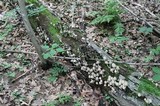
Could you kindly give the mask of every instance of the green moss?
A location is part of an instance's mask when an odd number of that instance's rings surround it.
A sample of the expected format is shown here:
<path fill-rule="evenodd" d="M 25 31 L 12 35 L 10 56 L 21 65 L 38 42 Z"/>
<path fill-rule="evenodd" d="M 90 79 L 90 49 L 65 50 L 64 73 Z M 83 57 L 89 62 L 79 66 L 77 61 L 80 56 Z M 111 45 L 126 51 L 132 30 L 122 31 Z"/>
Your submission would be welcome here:
<path fill-rule="evenodd" d="M 138 89 L 140 92 L 144 91 L 151 94 L 158 96 L 160 96 L 160 88 L 155 86 L 155 84 L 154 84 L 150 81 L 146 79 L 142 78 L 144 79 L 141 79 L 141 81 L 139 85 Z"/>
<path fill-rule="evenodd" d="M 56 17 L 50 13 L 50 11 L 38 3 L 37 0 L 28 0 L 29 2 L 29 4 L 33 4 L 35 8 L 38 8 L 34 10 L 30 10 L 32 14 L 33 12 L 34 14 L 33 13 L 29 18 L 29 19 L 33 28 L 34 29 L 35 29 L 39 26 L 42 26 L 43 30 L 44 28 L 46 32 L 51 40 L 56 42 L 56 43 L 60 44 L 60 41 L 58 35 L 59 37 L 59 30 L 56 26 L 59 22 L 60 20 Z M 37 19 L 38 16 L 38 21 Z"/>
<path fill-rule="evenodd" d="M 60 20 L 56 17 L 51 14 L 48 10 L 46 10 L 42 12 L 42 15 L 46 17 L 43 18 L 47 18 L 45 20 L 47 21 L 45 22 L 46 26 L 45 24 L 46 30 L 48 33 L 53 39 L 56 43 L 60 43 L 60 41 L 58 37 L 59 35 L 59 30 L 56 26 L 59 22 Z"/>
<path fill-rule="evenodd" d="M 29 20 L 33 29 L 36 30 L 36 29 L 38 25 L 37 20 L 36 22 L 36 17 L 29 17 Z"/>

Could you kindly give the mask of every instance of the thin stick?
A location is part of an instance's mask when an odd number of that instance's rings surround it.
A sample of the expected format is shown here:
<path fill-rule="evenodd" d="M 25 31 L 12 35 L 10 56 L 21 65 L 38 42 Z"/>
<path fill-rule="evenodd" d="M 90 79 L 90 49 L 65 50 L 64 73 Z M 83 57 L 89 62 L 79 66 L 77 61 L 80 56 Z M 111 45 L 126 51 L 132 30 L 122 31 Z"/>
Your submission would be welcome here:
<path fill-rule="evenodd" d="M 131 3 L 145 9 L 145 11 L 146 11 L 155 18 L 159 19 L 160 21 L 160 18 L 158 17 L 147 8 L 141 5 L 142 4 L 135 3 Z"/>
<path fill-rule="evenodd" d="M 37 66 L 38 65 L 35 66 L 31 69 L 25 72 L 11 81 L 11 83 L 13 83 L 21 78 L 26 75 L 30 72 L 34 70 Z"/>
<path fill-rule="evenodd" d="M 39 55 L 37 53 L 24 51 L 11 50 L 0 50 L 0 52 L 15 53 L 21 53 L 26 54 Z"/>
<path fill-rule="evenodd" d="M 124 61 L 120 61 L 109 59 L 113 62 L 119 63 L 123 63 L 131 65 L 137 65 L 148 66 L 146 65 L 155 66 L 160 66 L 160 63 L 136 63 Z M 12 50 L 0 50 L 0 52 L 16 53 L 21 53 L 35 55 L 39 55 L 37 53 L 31 52 L 22 51 L 18 51 L 14 50 L 16 51 Z M 70 60 L 75 59 L 76 60 L 80 60 L 81 58 L 76 57 L 72 57 L 58 56 L 52 56 L 53 58 L 64 59 Z M 89 60 L 102 61 L 106 61 L 103 59 L 87 59 Z M 109 58 L 112 58 L 109 56 L 108 54 Z"/>

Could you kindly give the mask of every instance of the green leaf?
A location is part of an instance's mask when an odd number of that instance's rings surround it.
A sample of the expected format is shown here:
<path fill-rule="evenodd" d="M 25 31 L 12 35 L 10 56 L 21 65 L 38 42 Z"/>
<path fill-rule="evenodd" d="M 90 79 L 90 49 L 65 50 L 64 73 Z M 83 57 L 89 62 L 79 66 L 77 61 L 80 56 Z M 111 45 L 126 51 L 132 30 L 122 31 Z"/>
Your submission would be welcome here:
<path fill-rule="evenodd" d="M 48 81 L 53 82 L 55 82 L 57 79 L 58 78 L 54 76 L 50 76 L 48 79 Z"/>
<path fill-rule="evenodd" d="M 48 59 L 50 56 L 50 54 L 46 53 L 44 53 L 43 56 L 44 59 Z"/>
<path fill-rule="evenodd" d="M 51 56 L 55 55 L 57 52 L 54 50 L 50 50 L 50 52 L 49 52 Z"/>
<path fill-rule="evenodd" d="M 64 49 L 62 48 L 57 48 L 56 51 L 60 53 L 60 52 L 64 52 Z"/>
<path fill-rule="evenodd" d="M 156 49 L 157 50 L 160 52 L 160 45 L 158 45 Z"/>
<path fill-rule="evenodd" d="M 4 38 L 5 37 L 0 35 L 0 40 L 3 40 Z"/>
<path fill-rule="evenodd" d="M 42 45 L 41 47 L 44 49 L 48 50 L 49 48 L 49 46 L 47 45 Z"/>
<path fill-rule="evenodd" d="M 101 22 L 101 23 L 108 22 L 108 23 L 113 20 L 113 18 L 116 16 L 112 15 L 105 15 L 107 16 L 103 16 Z"/>
<path fill-rule="evenodd" d="M 158 53 L 160 52 L 155 49 L 151 49 L 150 52 L 151 55 L 155 55 L 160 54 Z"/>
<path fill-rule="evenodd" d="M 121 36 L 123 37 L 120 36 L 110 36 L 109 39 L 110 42 L 112 43 L 116 42 L 121 43 L 123 41 L 128 40 L 128 38 L 126 37 Z"/>
<path fill-rule="evenodd" d="M 8 71 L 7 76 L 13 78 L 16 76 L 16 73 L 14 72 L 9 72 Z"/>
<path fill-rule="evenodd" d="M 98 16 L 98 17 L 93 20 L 92 20 L 90 24 L 92 25 L 96 25 L 101 24 L 101 23 L 103 19 L 103 17 L 102 16 Z"/>
<path fill-rule="evenodd" d="M 144 33 L 146 35 L 147 35 L 152 32 L 153 32 L 153 28 L 149 27 L 140 27 L 139 30 L 139 32 Z"/>
<path fill-rule="evenodd" d="M 153 58 L 154 57 L 150 55 L 145 58 L 144 59 L 145 62 L 150 62 Z"/>
<path fill-rule="evenodd" d="M 156 67 L 152 67 L 153 72 L 159 74 L 160 74 L 160 68 Z"/>
<path fill-rule="evenodd" d="M 94 17 L 100 13 L 96 11 L 91 11 L 93 12 L 89 12 L 88 15 L 89 16 Z"/>
<path fill-rule="evenodd" d="M 115 35 L 118 36 L 122 35 L 125 30 L 123 24 L 121 23 L 117 23 L 114 25 L 115 31 Z"/>
<path fill-rule="evenodd" d="M 155 74 L 157 75 L 154 75 L 152 79 L 155 81 L 160 81 L 160 74 Z"/>
<path fill-rule="evenodd" d="M 52 44 L 52 49 L 54 49 L 58 47 L 59 45 L 57 43 L 53 43 L 55 44 Z"/>

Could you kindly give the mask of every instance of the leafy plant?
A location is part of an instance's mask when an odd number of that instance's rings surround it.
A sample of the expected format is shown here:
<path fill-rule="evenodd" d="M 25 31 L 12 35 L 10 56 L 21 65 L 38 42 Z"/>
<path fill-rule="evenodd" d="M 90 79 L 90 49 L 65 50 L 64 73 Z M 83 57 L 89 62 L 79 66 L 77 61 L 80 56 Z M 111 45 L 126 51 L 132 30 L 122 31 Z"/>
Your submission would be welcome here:
<path fill-rule="evenodd" d="M 97 17 L 91 21 L 91 22 L 92 25 L 96 25 L 106 23 L 108 23 L 113 26 L 114 34 L 114 36 L 110 36 L 109 39 L 111 43 L 117 42 L 120 43 L 123 41 L 128 40 L 128 38 L 122 36 L 124 31 L 125 31 L 124 26 L 120 21 L 120 19 L 119 14 L 122 13 L 122 10 L 119 8 L 118 3 L 116 0 L 106 0 L 105 5 L 102 11 L 103 12 L 98 12 L 94 11 L 90 13 L 91 15 L 92 16 Z"/>
<path fill-rule="evenodd" d="M 43 58 L 46 59 L 50 58 L 58 53 L 63 53 L 64 51 L 64 49 L 60 47 L 57 43 L 55 43 L 51 45 L 51 47 L 47 45 L 42 46 L 42 48 L 46 50 L 45 54 L 44 52 L 43 54 Z"/>
<path fill-rule="evenodd" d="M 107 2 L 105 2 L 105 5 L 102 11 L 103 12 L 98 12 L 94 11 L 90 13 L 92 17 L 93 16 L 97 17 L 93 20 L 91 22 L 92 25 L 96 25 L 100 24 L 108 22 L 107 23 L 113 22 L 114 23 L 118 21 L 119 21 L 120 17 L 119 19 L 119 14 L 122 13 L 122 12 L 118 6 L 118 2 L 117 4 L 116 0 L 107 0 Z"/>
<path fill-rule="evenodd" d="M 81 106 L 81 104 L 82 104 L 80 100 L 76 100 L 75 99 L 74 104 L 73 106 Z"/>
<path fill-rule="evenodd" d="M 0 40 L 2 40 L 12 31 L 13 27 L 13 25 L 11 24 L 7 24 L 2 32 L 0 32 Z"/>
<path fill-rule="evenodd" d="M 156 48 L 152 49 L 150 49 L 150 55 L 145 58 L 144 59 L 145 62 L 149 62 L 149 61 L 153 60 L 154 56 L 159 55 L 160 53 L 160 46 L 159 44 Z"/>
<path fill-rule="evenodd" d="M 11 93 L 11 95 L 14 99 L 17 105 L 21 103 L 20 102 L 24 100 L 25 98 L 26 97 L 22 96 L 22 93 L 16 89 Z"/>
<path fill-rule="evenodd" d="M 6 75 L 11 79 L 15 77 L 16 75 L 16 73 L 14 72 L 7 72 Z"/>
<path fill-rule="evenodd" d="M 156 81 L 160 81 L 160 68 L 156 67 L 152 67 L 152 71 L 153 71 L 155 75 L 153 76 L 153 80 Z"/>
<path fill-rule="evenodd" d="M 62 94 L 60 96 L 59 94 L 58 102 L 59 100 L 59 104 L 64 104 L 71 101 L 71 96 Z"/>
<path fill-rule="evenodd" d="M 51 83 L 52 82 L 56 81 L 59 75 L 66 72 L 66 69 L 61 65 L 57 63 L 55 64 L 54 64 L 53 68 L 50 69 L 50 75 L 48 79 Z"/>
<path fill-rule="evenodd" d="M 11 22 L 10 24 L 8 20 L 12 20 L 17 18 L 16 10 L 14 8 L 13 10 L 7 11 L 2 18 L 2 21 L 5 21 L 4 25 L 3 30 L 0 31 L 0 40 L 3 40 L 13 29 L 13 25 Z"/>
<path fill-rule="evenodd" d="M 64 104 L 70 102 L 72 98 L 71 97 L 70 95 L 60 94 L 56 100 L 52 101 L 49 102 L 44 104 L 44 106 L 59 106 L 60 104 Z"/>
<path fill-rule="evenodd" d="M 5 69 L 7 69 L 11 67 L 12 65 L 6 62 L 2 62 L 4 63 L 0 64 L 0 66 L 4 68 Z"/>
<path fill-rule="evenodd" d="M 115 36 L 121 36 L 125 30 L 123 24 L 121 23 L 115 23 L 114 27 L 115 31 Z"/>
<path fill-rule="evenodd" d="M 153 32 L 153 28 L 150 27 L 146 27 L 144 26 L 139 28 L 139 32 L 144 33 L 144 35 L 147 35 Z"/>
<path fill-rule="evenodd" d="M 128 40 L 128 38 L 123 36 L 110 36 L 109 39 L 111 43 L 117 42 L 120 43 L 123 41 Z"/>

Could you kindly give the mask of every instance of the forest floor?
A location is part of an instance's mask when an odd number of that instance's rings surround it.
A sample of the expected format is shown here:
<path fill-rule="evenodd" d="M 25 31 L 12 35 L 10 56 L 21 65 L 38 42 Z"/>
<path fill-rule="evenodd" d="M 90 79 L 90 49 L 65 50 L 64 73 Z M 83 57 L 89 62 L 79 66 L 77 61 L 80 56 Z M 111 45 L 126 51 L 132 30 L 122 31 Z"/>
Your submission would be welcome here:
<path fill-rule="evenodd" d="M 68 72 L 65 76 L 60 76 L 56 82 L 52 82 L 48 81 L 49 74 L 50 74 L 48 70 L 42 70 L 39 66 L 39 61 L 38 56 L 32 44 L 27 35 L 27 32 L 24 25 L 21 17 L 16 11 L 17 3 L 5 2 L 0 1 L 0 106 L 41 106 L 48 102 L 56 100 L 60 95 L 63 96 L 68 97 L 70 102 L 61 106 L 102 106 L 99 104 L 102 97 L 105 97 L 106 106 L 115 106 L 109 103 L 113 100 L 108 96 L 102 94 L 99 88 L 94 88 L 89 85 L 85 80 L 81 78 L 77 78 L 77 72 L 81 70 L 72 68 L 72 71 Z M 69 26 L 67 32 L 77 29 L 86 33 L 85 37 L 88 39 L 93 41 L 107 52 L 112 57 L 116 60 L 123 62 L 130 65 L 130 66 L 143 73 L 146 78 L 152 79 L 154 73 L 153 73 L 152 69 L 154 63 L 160 63 L 160 52 L 152 56 L 151 53 L 153 49 L 157 48 L 160 43 L 160 35 L 150 32 L 146 34 L 142 33 L 139 29 L 147 25 L 145 25 L 144 21 L 135 21 L 136 17 L 131 14 L 132 13 L 126 12 L 120 14 L 121 19 L 124 25 L 125 30 L 124 35 L 127 39 L 123 41 L 113 43 L 108 36 L 104 34 L 104 27 L 90 25 L 91 19 L 87 16 L 90 11 L 100 10 L 103 5 L 103 2 L 94 0 L 74 0 L 68 1 L 62 0 L 59 2 L 55 0 L 54 4 L 52 0 L 48 1 L 39 0 L 42 2 L 58 17 L 59 17 L 64 25 Z M 124 5 L 131 10 L 138 16 L 151 23 L 155 28 L 160 29 L 160 20 L 155 19 L 154 15 L 160 18 L 160 2 L 156 1 L 148 0 L 126 0 Z M 36 34 L 37 36 L 44 31 L 37 31 Z M 148 13 L 146 9 L 151 11 L 153 14 Z M 76 77 L 76 81 L 73 80 L 75 76 Z M 147 62 L 151 64 L 143 64 Z M 74 36 L 80 36 L 78 35 L 71 35 Z M 51 104 L 46 106 L 52 106 Z"/>

